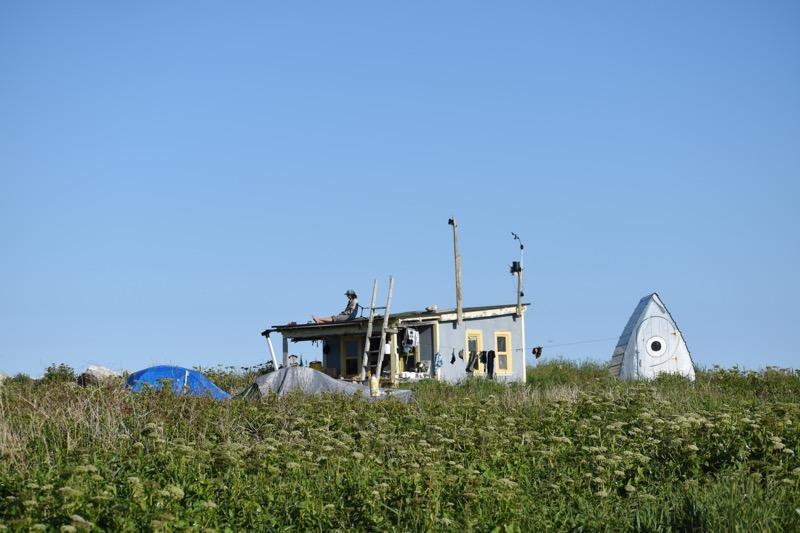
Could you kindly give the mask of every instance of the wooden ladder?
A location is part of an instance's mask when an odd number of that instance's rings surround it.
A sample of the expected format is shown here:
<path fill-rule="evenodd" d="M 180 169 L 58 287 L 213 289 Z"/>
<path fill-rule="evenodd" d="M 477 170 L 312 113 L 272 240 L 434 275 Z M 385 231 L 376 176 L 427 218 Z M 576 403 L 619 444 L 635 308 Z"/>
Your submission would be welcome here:
<path fill-rule="evenodd" d="M 370 311 L 365 339 L 360 377 L 361 382 L 366 382 L 367 377 L 366 375 L 369 363 L 369 354 L 375 350 L 370 350 L 370 342 L 372 335 L 375 314 L 378 285 L 377 280 L 374 280 L 370 307 Z M 383 362 L 384 348 L 386 341 L 386 336 L 394 285 L 394 278 L 390 276 L 389 281 L 388 296 L 382 323 L 380 342 L 377 350 L 378 356 L 377 366 L 375 370 L 379 381 Z"/>
<path fill-rule="evenodd" d="M 378 348 L 379 352 L 376 370 L 379 381 L 381 377 L 381 373 L 385 350 L 386 336 L 388 327 L 390 312 L 390 308 L 393 294 L 394 282 L 393 276 L 389 276 L 389 283 L 387 301 L 383 318 L 381 332 L 380 343 Z"/>
<path fill-rule="evenodd" d="M 373 324 L 375 313 L 375 308 L 378 286 L 378 282 L 375 278 L 373 285 L 367 329 L 360 375 L 360 381 L 365 382 L 367 378 L 367 369 L 369 360 L 370 340 L 372 334 Z"/>

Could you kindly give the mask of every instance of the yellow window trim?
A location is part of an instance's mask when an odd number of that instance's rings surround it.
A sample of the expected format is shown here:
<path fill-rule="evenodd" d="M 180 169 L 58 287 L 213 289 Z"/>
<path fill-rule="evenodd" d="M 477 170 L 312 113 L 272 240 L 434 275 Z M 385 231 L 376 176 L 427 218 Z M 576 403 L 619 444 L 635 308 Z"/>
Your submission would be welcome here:
<path fill-rule="evenodd" d="M 511 331 L 496 331 L 494 334 L 495 367 L 495 374 L 507 375 L 512 374 L 513 366 L 513 350 L 511 342 Z M 500 370 L 498 367 L 499 355 L 500 353 L 498 349 L 498 337 L 506 337 L 506 351 L 504 352 L 507 356 L 508 365 L 508 369 Z"/>

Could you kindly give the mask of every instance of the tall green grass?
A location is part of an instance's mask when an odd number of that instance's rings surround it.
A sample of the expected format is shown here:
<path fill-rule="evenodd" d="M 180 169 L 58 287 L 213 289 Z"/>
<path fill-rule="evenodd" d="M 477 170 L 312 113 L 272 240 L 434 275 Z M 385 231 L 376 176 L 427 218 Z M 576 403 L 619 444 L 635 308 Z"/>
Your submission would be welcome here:
<path fill-rule="evenodd" d="M 579 363 L 568 360 L 556 360 L 545 363 L 541 363 L 534 367 L 527 367 L 527 383 L 532 385 L 547 386 L 562 384 L 580 385 L 582 386 L 611 383 L 615 380 L 608 370 L 607 365 L 589 361 Z"/>
<path fill-rule="evenodd" d="M 511 386 L 477 380 L 455 386 L 426 381 L 417 385 L 415 402 L 369 402 L 340 396 L 269 398 L 259 401 L 226 401 L 174 396 L 167 391 L 130 394 L 117 385 L 83 388 L 57 381 L 44 383 L 12 382 L 0 387 L 0 524 L 11 530 L 45 529 L 168 530 L 183 529 L 529 531 L 539 529 L 650 531 L 688 530 L 743 531 L 800 531 L 800 403 L 800 376 L 788 371 L 745 372 L 716 370 L 699 372 L 695 384 L 674 376 L 650 382 L 625 383 L 609 378 L 600 366 L 557 362 L 531 368 L 528 384 Z"/>

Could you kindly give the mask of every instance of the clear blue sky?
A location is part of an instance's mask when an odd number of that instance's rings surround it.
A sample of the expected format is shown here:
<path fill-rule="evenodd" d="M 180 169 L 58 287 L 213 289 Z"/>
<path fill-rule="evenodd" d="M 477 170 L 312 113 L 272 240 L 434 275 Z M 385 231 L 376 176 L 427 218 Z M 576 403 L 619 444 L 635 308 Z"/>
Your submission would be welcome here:
<path fill-rule="evenodd" d="M 50 362 L 137 369 L 160 361 L 183 365 L 246 365 L 265 361 L 268 350 L 259 332 L 267 326 L 342 310 L 344 289 L 353 288 L 367 301 L 372 279 L 396 275 L 395 310 L 454 306 L 450 215 L 459 219 L 465 306 L 513 302 L 515 287 L 506 267 L 518 254 L 509 231 L 519 232 L 526 242 L 526 298 L 534 303 L 527 317 L 528 347 L 545 344 L 545 357 L 609 359 L 615 340 L 548 348 L 552 345 L 617 337 L 640 297 L 657 290 L 681 327 L 698 365 L 800 366 L 795 312 L 800 295 L 800 5 L 796 2 L 320 2 L 131 2 L 6 2 L 0 6 L 0 371 L 40 374 Z"/>

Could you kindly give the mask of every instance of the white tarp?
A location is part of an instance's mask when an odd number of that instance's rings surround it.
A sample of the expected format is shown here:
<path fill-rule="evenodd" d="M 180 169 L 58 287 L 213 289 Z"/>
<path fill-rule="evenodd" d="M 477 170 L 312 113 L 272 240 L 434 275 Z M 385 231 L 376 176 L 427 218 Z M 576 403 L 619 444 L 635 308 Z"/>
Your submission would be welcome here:
<path fill-rule="evenodd" d="M 655 292 L 641 299 L 630 318 L 621 335 L 613 354 L 610 368 L 613 374 L 623 379 L 651 379 L 662 373 L 680 374 L 694 381 L 695 377 L 694 368 L 690 353 L 680 330 L 664 304 Z"/>
<path fill-rule="evenodd" d="M 336 379 L 312 368 L 296 366 L 284 368 L 258 377 L 250 388 L 243 393 L 243 397 L 261 397 L 275 394 L 282 396 L 298 391 L 308 395 L 327 394 L 325 393 L 363 396 L 366 399 L 380 399 L 390 397 L 394 397 L 407 402 L 412 396 L 412 392 L 407 390 L 382 390 L 383 394 L 378 397 L 371 397 L 369 387 L 361 384 Z"/>

